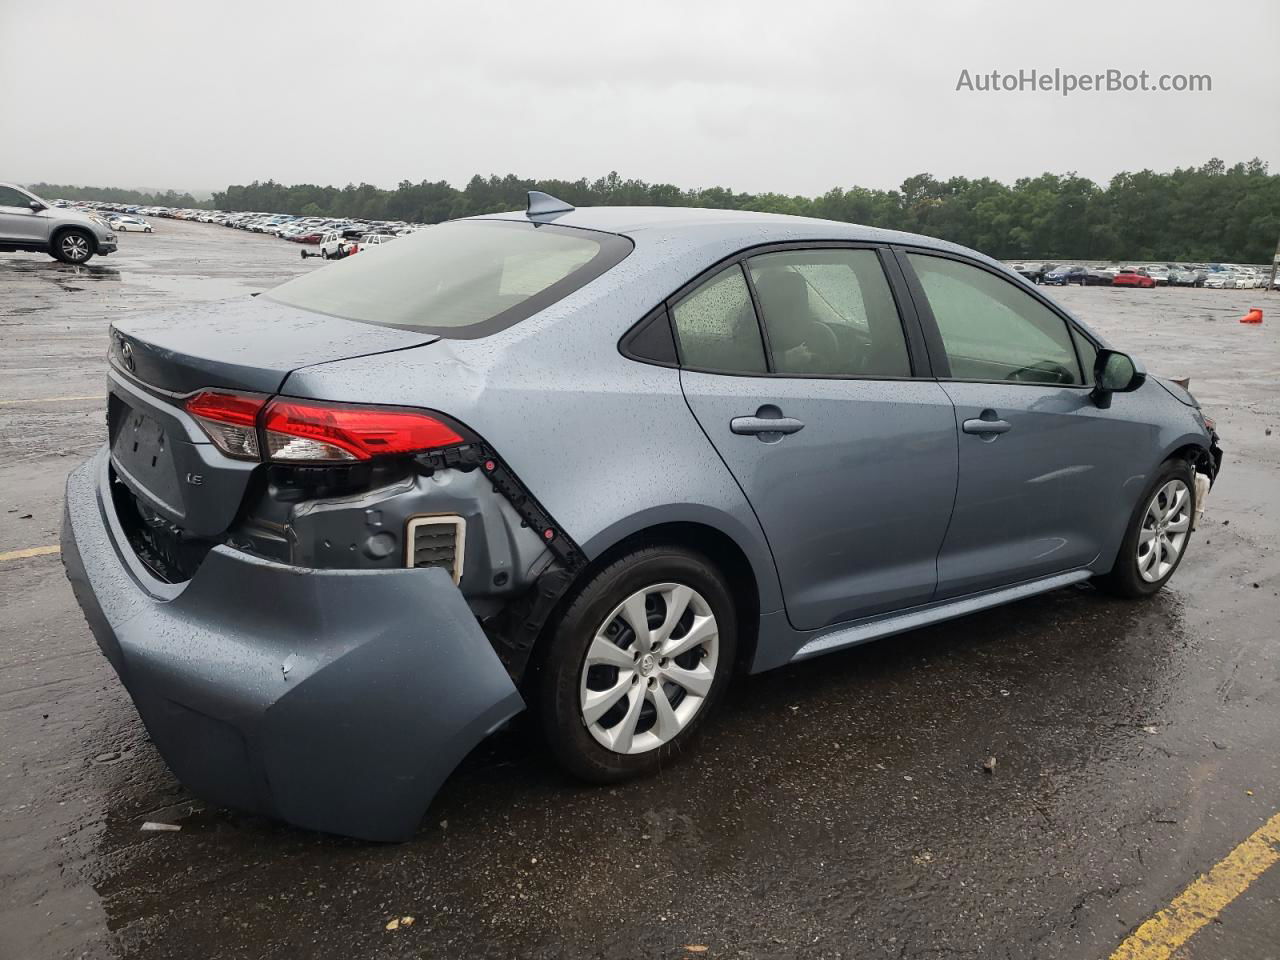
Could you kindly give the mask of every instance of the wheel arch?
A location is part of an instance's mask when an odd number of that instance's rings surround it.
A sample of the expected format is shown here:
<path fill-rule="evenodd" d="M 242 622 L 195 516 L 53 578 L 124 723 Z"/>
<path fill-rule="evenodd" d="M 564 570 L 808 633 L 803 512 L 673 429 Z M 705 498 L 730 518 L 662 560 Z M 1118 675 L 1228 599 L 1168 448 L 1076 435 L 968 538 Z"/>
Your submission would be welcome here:
<path fill-rule="evenodd" d="M 1096 571 L 1100 572 L 1110 569 L 1120 549 L 1128 525 L 1134 512 L 1140 508 L 1140 502 L 1152 478 L 1171 460 L 1181 460 L 1189 464 L 1193 471 L 1202 469 L 1213 477 L 1217 468 L 1208 438 L 1194 433 L 1186 433 L 1164 445 L 1146 473 L 1140 474 L 1130 479 L 1136 482 L 1132 499 L 1128 500 L 1124 520 L 1108 544 L 1090 566 Z"/>
<path fill-rule="evenodd" d="M 745 670 L 755 661 L 761 612 L 769 610 L 768 601 L 779 588 L 770 555 L 767 570 L 761 572 L 759 557 L 754 563 L 749 553 L 738 540 L 721 526 L 703 518 L 693 519 L 681 517 L 636 525 L 592 538 L 587 550 L 588 562 L 578 570 L 539 632 L 531 652 L 529 666 L 521 678 L 522 687 L 536 674 L 542 657 L 566 610 L 593 575 L 626 553 L 648 546 L 664 545 L 684 548 L 706 555 L 726 581 L 735 603 L 740 628 L 734 667 Z"/>
<path fill-rule="evenodd" d="M 89 238 L 92 252 L 96 255 L 98 251 L 98 239 L 95 232 L 87 226 L 73 223 L 67 223 L 56 226 L 51 232 L 49 241 L 50 249 L 54 248 L 64 234 L 73 230 L 83 233 Z"/>
<path fill-rule="evenodd" d="M 1211 445 L 1208 438 L 1188 433 L 1167 446 L 1155 469 L 1168 461 L 1174 459 L 1182 459 L 1189 463 L 1193 469 L 1208 473 L 1211 478 L 1215 478 L 1217 466 L 1213 458 Z"/>
<path fill-rule="evenodd" d="M 635 539 L 653 538 L 655 530 L 679 537 L 694 537 L 693 541 L 680 540 L 676 542 L 696 550 L 702 549 L 698 537 L 705 534 L 709 542 L 721 543 L 741 557 L 750 573 L 751 586 L 759 604 L 758 610 L 763 613 L 783 609 L 783 600 L 781 586 L 772 554 L 756 517 L 743 498 L 742 509 L 692 502 L 661 504 L 639 510 L 579 541 L 589 563 L 593 565 L 606 556 L 616 556 L 618 549 L 625 548 Z"/>

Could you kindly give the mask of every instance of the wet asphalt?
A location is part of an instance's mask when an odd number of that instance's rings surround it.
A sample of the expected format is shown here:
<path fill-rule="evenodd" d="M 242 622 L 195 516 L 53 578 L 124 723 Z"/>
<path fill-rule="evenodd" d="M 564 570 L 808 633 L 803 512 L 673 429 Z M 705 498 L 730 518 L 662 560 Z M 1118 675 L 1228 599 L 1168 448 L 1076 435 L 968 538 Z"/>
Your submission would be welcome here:
<path fill-rule="evenodd" d="M 1257 291 L 1066 289 L 1054 295 L 1156 373 L 1192 376 L 1192 387 L 1224 438 L 1226 465 L 1184 562 L 1167 589 L 1149 602 L 1117 602 L 1085 585 L 738 682 L 694 753 L 653 779 L 605 789 L 568 782 L 520 723 L 483 744 L 448 781 L 410 843 L 380 846 L 318 835 L 200 803 L 184 791 L 159 760 L 121 686 L 92 641 L 54 554 L 0 561 L 0 958 L 93 957 L 673 957 L 1105 958 L 1127 934 L 1280 809 L 1280 509 L 1280 298 Z M 155 235 L 121 234 L 121 252 L 76 269 L 33 254 L 0 254 L 0 553 L 56 544 L 64 475 L 103 439 L 105 331 L 113 317 L 183 302 L 249 294 L 320 263 L 300 260 L 297 245 L 218 227 L 158 220 Z M 1178 954 L 1198 959 L 1280 957 L 1280 866 L 1262 877 Z M 1261 328 L 1236 322 L 1253 305 L 1267 312 Z M 181 832 L 140 832 L 146 820 L 181 824 Z"/>

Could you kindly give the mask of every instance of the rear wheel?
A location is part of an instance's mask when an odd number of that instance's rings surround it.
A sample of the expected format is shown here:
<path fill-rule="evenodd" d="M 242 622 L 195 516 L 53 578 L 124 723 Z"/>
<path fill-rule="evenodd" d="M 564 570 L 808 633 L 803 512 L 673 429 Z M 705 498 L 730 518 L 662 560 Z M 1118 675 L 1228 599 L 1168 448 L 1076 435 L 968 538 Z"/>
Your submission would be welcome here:
<path fill-rule="evenodd" d="M 736 614 L 727 585 L 708 559 L 679 547 L 646 547 L 624 556 L 594 575 L 563 614 L 535 678 L 540 725 L 553 754 L 566 770 L 589 781 L 610 782 L 656 771 L 686 748 L 723 694 L 735 660 L 737 628 Z"/>
<path fill-rule="evenodd" d="M 87 262 L 93 255 L 93 239 L 87 232 L 79 229 L 68 229 L 58 234 L 51 250 L 52 255 L 60 261 L 73 264 L 81 264 Z"/>
<path fill-rule="evenodd" d="M 1094 582 L 1105 591 L 1124 597 L 1150 596 L 1160 590 L 1178 567 L 1188 546 L 1195 509 L 1194 470 L 1183 460 L 1170 460 L 1164 464 L 1131 518 L 1126 535 L 1112 569 Z"/>

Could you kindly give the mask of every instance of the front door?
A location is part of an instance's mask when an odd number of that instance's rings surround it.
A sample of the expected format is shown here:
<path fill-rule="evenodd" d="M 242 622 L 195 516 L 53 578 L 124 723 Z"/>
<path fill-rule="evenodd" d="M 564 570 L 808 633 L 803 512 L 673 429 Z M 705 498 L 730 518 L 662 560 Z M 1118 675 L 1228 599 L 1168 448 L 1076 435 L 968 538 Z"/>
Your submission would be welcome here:
<path fill-rule="evenodd" d="M 730 266 L 674 304 L 671 311 L 682 358 L 682 385 L 690 408 L 743 489 L 761 523 L 777 564 L 789 620 L 797 629 L 812 629 L 929 601 L 937 584 L 936 558 L 950 515 L 957 473 L 954 413 L 945 391 L 931 379 L 915 379 L 897 307 L 876 249 L 829 248 L 766 253 Z"/>
<path fill-rule="evenodd" d="M 11 187 L 0 185 L 0 242 L 5 241 L 25 243 L 42 242 L 47 239 L 49 220 L 44 211 L 38 212 L 32 210 L 29 205 L 32 201 L 31 197 Z"/>
<path fill-rule="evenodd" d="M 921 321 L 936 330 L 951 374 L 940 382 L 955 405 L 959 459 L 959 480 L 952 519 L 938 559 L 939 599 L 980 591 L 1086 566 L 1115 538 L 1115 504 L 1132 478 L 1127 452 L 1150 445 L 1153 427 L 1126 419 L 1121 410 L 1101 410 L 1090 400 L 1090 377 L 1077 354 L 1091 348 L 1063 317 L 1013 282 L 981 266 L 949 257 L 912 253 L 906 256 L 927 302 Z"/>

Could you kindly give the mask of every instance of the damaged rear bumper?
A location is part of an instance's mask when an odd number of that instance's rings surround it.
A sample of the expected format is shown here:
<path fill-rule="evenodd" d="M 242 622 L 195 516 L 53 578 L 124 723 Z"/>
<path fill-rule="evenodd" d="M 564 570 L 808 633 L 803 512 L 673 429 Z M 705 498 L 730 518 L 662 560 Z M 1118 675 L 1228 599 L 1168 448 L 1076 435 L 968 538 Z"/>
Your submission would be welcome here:
<path fill-rule="evenodd" d="M 62 542 L 65 570 L 96 639 L 127 688 L 155 745 L 180 781 L 208 801 L 273 816 L 298 826 L 373 840 L 403 840 L 415 831 L 432 797 L 453 768 L 487 734 L 524 708 L 524 703 L 449 574 L 442 569 L 319 570 L 272 563 L 220 545 L 212 550 L 189 582 L 176 586 L 153 579 L 131 552 L 109 496 L 109 464 L 105 449 L 68 476 Z"/>

